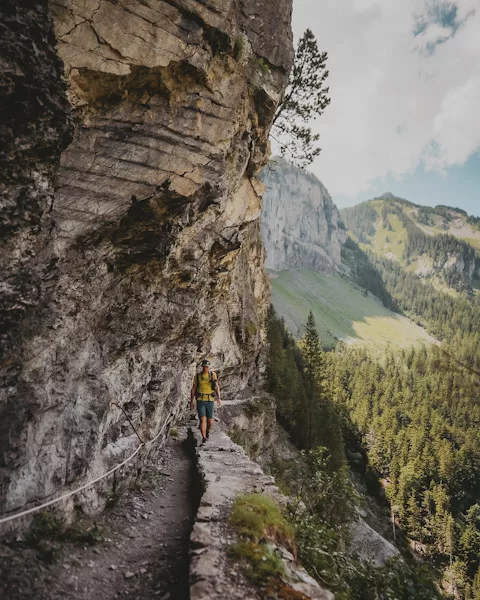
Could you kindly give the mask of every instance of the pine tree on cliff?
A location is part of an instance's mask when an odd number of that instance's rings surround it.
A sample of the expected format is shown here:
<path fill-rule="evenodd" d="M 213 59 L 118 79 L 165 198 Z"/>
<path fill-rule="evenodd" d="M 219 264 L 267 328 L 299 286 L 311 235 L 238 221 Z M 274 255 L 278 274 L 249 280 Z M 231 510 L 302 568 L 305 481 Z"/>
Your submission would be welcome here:
<path fill-rule="evenodd" d="M 283 100 L 278 106 L 273 122 L 271 136 L 278 144 L 282 155 L 299 167 L 303 168 L 309 165 L 320 152 L 318 145 L 319 135 L 312 132 L 309 122 L 320 116 L 331 101 L 328 95 L 329 88 L 324 85 L 329 73 L 326 67 L 327 53 L 319 51 L 316 39 L 311 30 L 307 29 L 298 43 L 288 85 Z"/>
<path fill-rule="evenodd" d="M 302 347 L 302 352 L 305 365 L 304 370 L 305 394 L 306 400 L 304 408 L 303 445 L 310 450 L 320 446 L 327 449 L 329 457 L 328 466 L 333 471 L 340 468 L 345 462 L 344 444 L 339 415 L 333 403 L 327 388 L 327 364 L 326 355 L 321 345 L 314 317 L 311 310 L 307 320 Z"/>
<path fill-rule="evenodd" d="M 304 371 L 307 394 L 307 441 L 306 446 L 311 449 L 314 443 L 314 425 L 316 421 L 316 412 L 318 409 L 318 404 L 323 401 L 324 392 L 323 385 L 325 373 L 324 368 L 323 352 L 321 347 L 314 317 L 310 310 L 306 325 L 303 343 L 303 355 L 305 363 Z"/>

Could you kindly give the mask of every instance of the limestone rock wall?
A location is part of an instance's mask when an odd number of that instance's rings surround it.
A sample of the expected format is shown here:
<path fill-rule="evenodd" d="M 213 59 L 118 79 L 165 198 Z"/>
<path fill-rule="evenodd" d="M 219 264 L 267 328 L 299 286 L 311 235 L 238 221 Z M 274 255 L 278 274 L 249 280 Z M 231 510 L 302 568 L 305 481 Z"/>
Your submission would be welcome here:
<path fill-rule="evenodd" d="M 309 269 L 329 274 L 334 272 L 341 264 L 341 250 L 346 238 L 346 231 L 339 223 L 340 219 L 338 210 L 325 187 L 315 176 L 280 159 L 275 159 L 270 167 L 263 170 L 262 179 L 266 187 L 262 209 L 261 224 L 262 237 L 266 248 L 266 267 L 275 271 L 280 271 L 294 268 Z"/>
<path fill-rule="evenodd" d="M 13 150 L 1 155 L 13 174 L 1 184 L 11 214 L 3 250 L 9 263 L 1 288 L 9 327 L 4 335 L 0 405 L 0 514 L 15 510 L 97 476 L 129 454 L 139 442 L 123 412 L 109 402 L 118 402 L 145 440 L 152 437 L 185 408 L 196 361 L 208 354 L 221 375 L 225 397 L 239 392 L 255 375 L 264 337 L 263 327 L 269 289 L 263 270 L 264 252 L 259 233 L 262 185 L 256 178 L 266 159 L 269 125 L 286 83 L 292 57 L 291 0 L 256 2 L 249 0 L 50 0 L 49 4 L 39 1 L 14 3 L 27 27 L 40 30 L 34 45 L 21 35 L 23 64 L 8 64 L 0 82 L 18 105 L 18 122 L 24 121 L 27 152 L 18 128 L 9 135 Z M 108 481 L 75 498 L 63 508 L 96 511 L 104 505 Z M 34 98 L 46 108 L 42 120 L 27 110 Z M 60 58 L 63 62 L 68 88 L 62 83 Z M 72 114 L 75 126 L 73 140 L 69 145 Z M 153 449 L 160 447 L 168 426 Z"/>
<path fill-rule="evenodd" d="M 49 408 L 40 404 L 33 391 L 30 377 L 21 375 L 29 369 L 23 363 L 35 354 L 34 349 L 24 351 L 33 321 L 51 279 L 56 260 L 51 245 L 54 223 L 52 216 L 55 177 L 58 170 L 61 153 L 72 139 L 73 127 L 71 111 L 67 98 L 62 64 L 55 50 L 55 37 L 45 1 L 5 0 L 0 6 L 0 132 L 2 143 L 0 150 L 0 451 L 0 512 L 16 506 L 15 499 L 8 500 L 12 477 L 20 476 L 25 464 L 25 448 L 28 443 L 29 429 L 35 414 Z"/>

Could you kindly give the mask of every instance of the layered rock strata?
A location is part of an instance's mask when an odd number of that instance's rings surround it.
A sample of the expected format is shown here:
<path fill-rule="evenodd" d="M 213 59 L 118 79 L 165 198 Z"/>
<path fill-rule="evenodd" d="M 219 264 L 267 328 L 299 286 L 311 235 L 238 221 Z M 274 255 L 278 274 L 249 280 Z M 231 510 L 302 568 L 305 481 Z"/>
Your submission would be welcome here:
<path fill-rule="evenodd" d="M 11 173 L 1 184 L 9 210 L 2 250 L 9 265 L 2 273 L 3 305 L 8 328 L 4 327 L 0 412 L 0 513 L 8 513 L 94 478 L 130 454 L 139 442 L 132 425 L 142 439 L 150 439 L 185 407 L 196 361 L 208 354 L 221 374 L 226 396 L 240 390 L 256 374 L 269 288 L 263 271 L 264 253 L 259 234 L 262 184 L 256 178 L 266 159 L 269 126 L 285 85 L 291 62 L 291 0 L 259 3 L 249 0 L 164 0 L 50 0 L 48 18 L 45 1 L 31 3 L 17 2 L 11 26 L 22 21 L 23 27 L 20 65 L 11 60 L 0 80 L 25 127 L 14 127 L 8 132 L 10 148 L 1 156 Z M 110 479 L 65 504 L 67 513 L 75 506 L 91 512 L 103 507 Z M 52 22 L 68 85 L 68 102 L 55 49 Z M 75 121 L 74 139 L 65 150 L 71 130 L 70 111 Z M 46 109 L 41 120 L 31 106 L 37 102 Z M 168 425 L 155 447 L 161 447 Z M 36 33 L 29 43 L 28 26 Z"/>
<path fill-rule="evenodd" d="M 199 432 L 195 426 L 193 432 L 197 442 L 196 450 L 197 464 L 202 480 L 204 490 L 191 536 L 192 556 L 190 567 L 190 600 L 224 600 L 227 589 L 230 600 L 259 599 L 264 597 L 258 589 L 248 583 L 242 575 L 241 567 L 228 558 L 228 547 L 236 541 L 235 535 L 228 523 L 231 507 L 237 495 L 248 493 L 264 493 L 271 496 L 282 505 L 286 505 L 287 498 L 281 494 L 275 485 L 273 477 L 265 475 L 259 465 L 249 459 L 242 448 L 221 431 L 215 431 L 206 445 L 201 445 Z M 279 546 L 275 551 L 284 565 L 286 577 L 286 585 L 291 588 L 291 593 L 315 600 L 333 600 L 334 595 L 319 586 L 293 558 L 289 552 Z"/>
<path fill-rule="evenodd" d="M 266 267 L 277 272 L 292 269 L 309 269 L 328 274 L 335 272 L 341 266 L 341 250 L 346 238 L 346 231 L 341 224 L 338 210 L 325 187 L 313 174 L 298 168 L 281 159 L 275 159 L 268 168 L 264 169 L 262 179 L 266 186 L 261 217 L 261 231 L 266 250 Z"/>

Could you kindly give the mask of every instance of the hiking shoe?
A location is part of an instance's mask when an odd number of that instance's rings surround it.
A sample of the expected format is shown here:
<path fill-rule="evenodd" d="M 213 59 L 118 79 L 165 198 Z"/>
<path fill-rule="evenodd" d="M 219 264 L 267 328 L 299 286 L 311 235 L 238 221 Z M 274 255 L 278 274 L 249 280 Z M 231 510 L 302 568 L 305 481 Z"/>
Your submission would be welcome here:
<path fill-rule="evenodd" d="M 206 438 L 209 439 L 209 431 L 207 431 L 206 434 Z"/>
<path fill-rule="evenodd" d="M 207 441 L 207 437 L 203 437 L 202 440 L 202 444 L 203 444 Z"/>

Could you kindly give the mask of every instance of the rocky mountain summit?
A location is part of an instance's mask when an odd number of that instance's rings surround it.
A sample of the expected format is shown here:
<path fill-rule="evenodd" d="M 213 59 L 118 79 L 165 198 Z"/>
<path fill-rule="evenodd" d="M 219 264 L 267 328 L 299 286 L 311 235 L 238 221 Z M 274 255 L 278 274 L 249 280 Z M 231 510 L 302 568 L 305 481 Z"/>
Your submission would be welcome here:
<path fill-rule="evenodd" d="M 323 273 L 334 273 L 341 263 L 341 250 L 346 238 L 346 232 L 341 224 L 338 210 L 325 187 L 314 175 L 296 167 L 281 159 L 276 159 L 262 172 L 262 179 L 266 187 L 262 209 L 261 224 L 262 237 L 266 250 L 266 267 L 272 270 L 279 271 L 291 269 L 310 269 Z"/>
<path fill-rule="evenodd" d="M 343 209 L 341 213 L 347 227 L 362 247 L 403 265 L 410 271 L 427 280 L 431 280 L 440 286 L 470 293 L 480 275 L 480 219 L 470 216 L 462 209 L 439 205 L 435 207 L 422 206 L 394 196 L 390 191 L 381 196 L 353 207 Z"/>
<path fill-rule="evenodd" d="M 3 60 L 0 70 L 2 132 L 6 143 L 1 152 L 3 209 L 1 266 L 2 346 L 0 402 L 0 512 L 4 514 L 30 506 L 100 475 L 132 453 L 139 443 L 132 424 L 143 441 L 162 433 L 150 452 L 160 448 L 172 422 L 185 406 L 197 359 L 208 354 L 221 372 L 226 394 L 240 391 L 255 374 L 263 339 L 263 324 L 268 302 L 268 283 L 263 271 L 264 253 L 259 234 L 261 184 L 257 177 L 266 160 L 268 132 L 275 109 L 283 93 L 292 60 L 291 1 L 210 0 L 200 3 L 189 0 L 37 0 L 33 2 L 6 0 L 0 10 Z M 92 513 L 105 505 L 110 479 L 61 504 L 67 514 L 77 507 Z M 139 466 L 135 460 L 120 473 L 116 485 Z"/>

